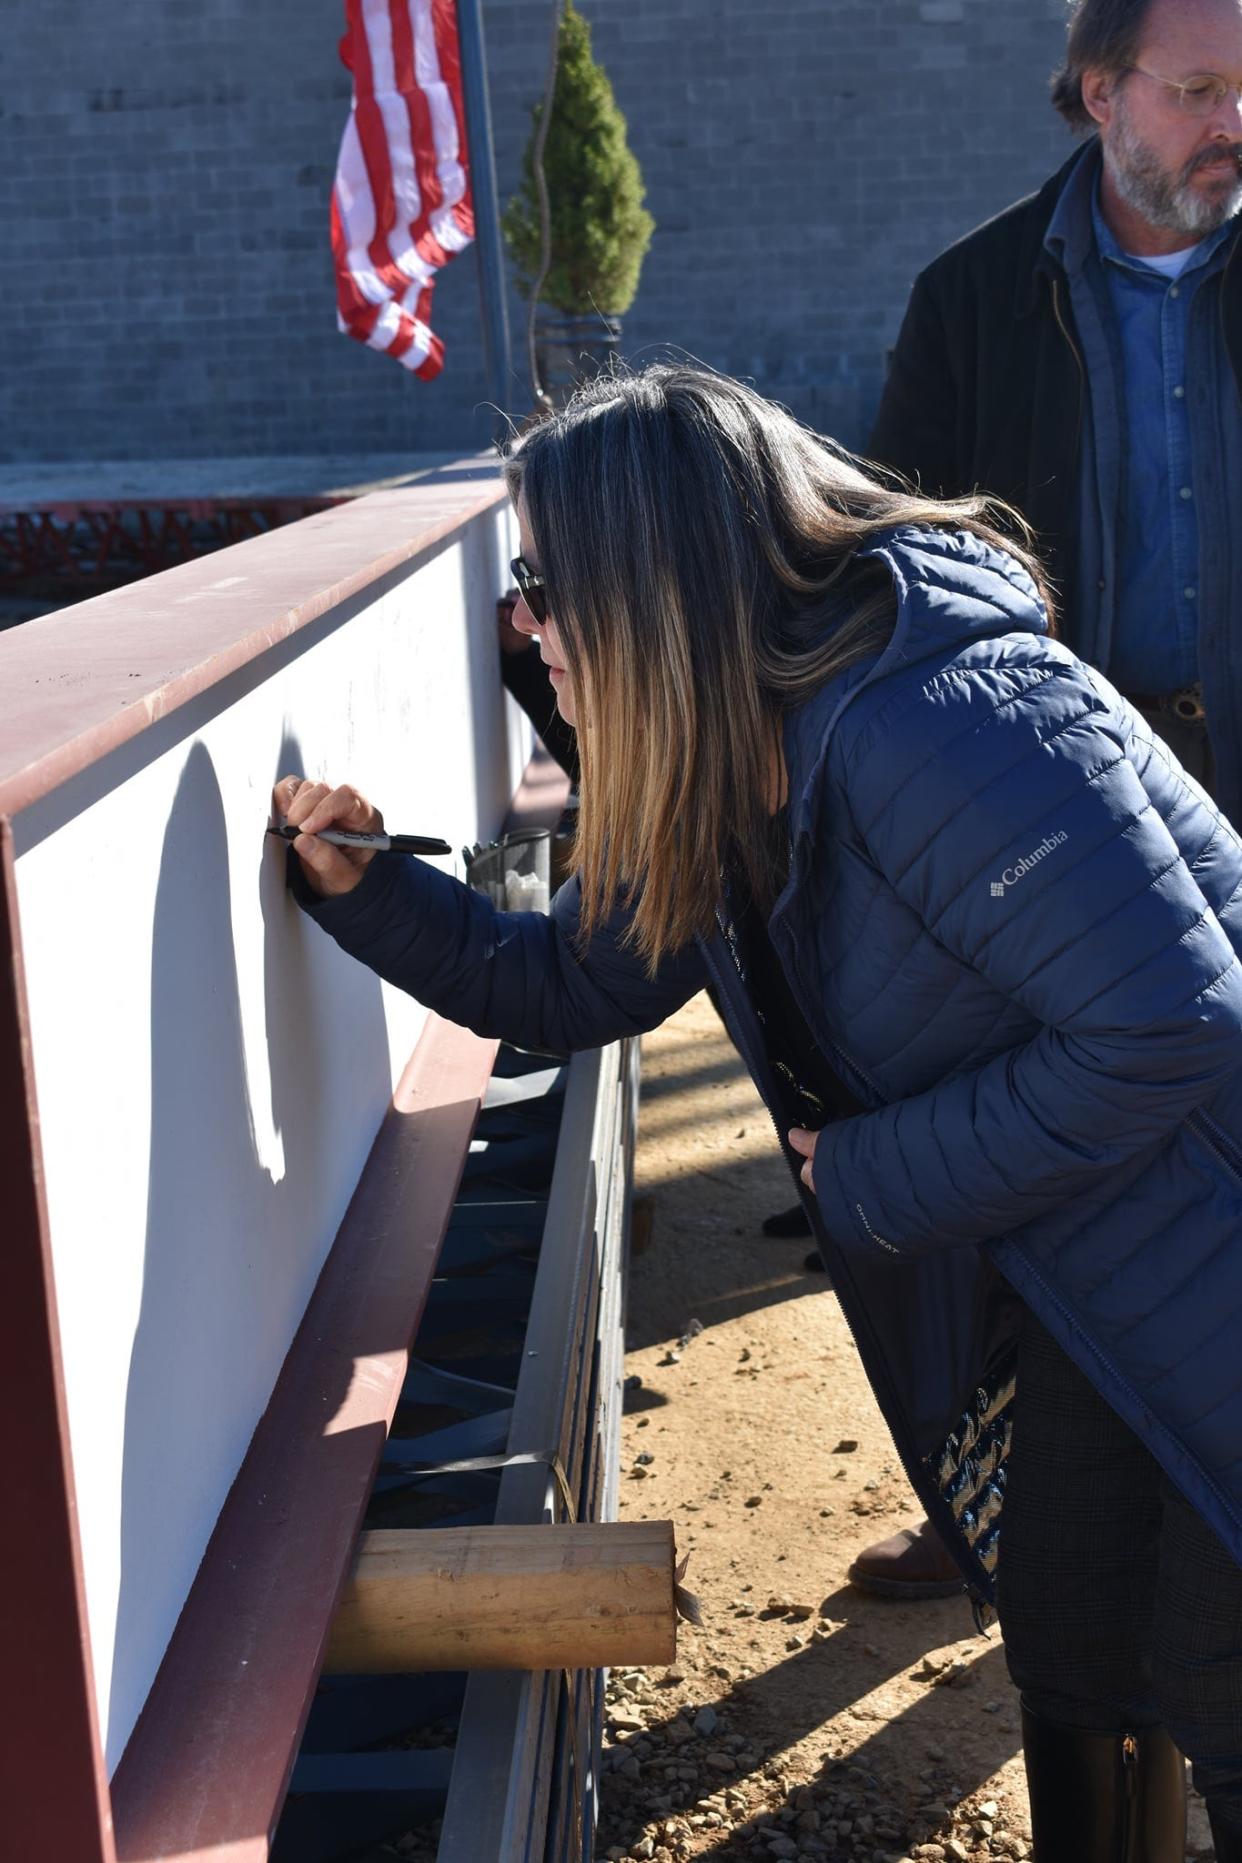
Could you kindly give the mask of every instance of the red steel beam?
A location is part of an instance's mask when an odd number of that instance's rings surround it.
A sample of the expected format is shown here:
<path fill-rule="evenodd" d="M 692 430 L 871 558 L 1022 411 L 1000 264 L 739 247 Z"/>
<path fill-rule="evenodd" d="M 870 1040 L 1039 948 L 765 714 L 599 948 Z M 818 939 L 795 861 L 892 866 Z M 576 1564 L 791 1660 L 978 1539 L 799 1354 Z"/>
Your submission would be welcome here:
<path fill-rule="evenodd" d="M 128 1863 L 261 1863 L 267 1856 L 323 1659 L 328 1634 L 390 1423 L 498 1045 L 430 1016 L 383 1125 L 239 1474 L 231 1489 L 152 1689 L 112 1784 L 118 1860 Z"/>
<path fill-rule="evenodd" d="M 214 1535 L 110 1794 L 99 1742 L 19 941 L 12 840 L 6 820 L 216 681 L 261 655 L 366 584 L 408 562 L 504 496 L 495 483 L 434 486 L 358 501 L 301 539 L 293 575 L 284 540 L 263 537 L 243 546 L 250 604 L 264 621 L 239 641 L 232 592 L 216 591 L 214 566 L 193 563 L 173 572 L 180 600 L 194 599 L 194 626 L 151 628 L 169 600 L 131 591 L 132 623 L 101 649 L 91 602 L 59 618 L 54 632 L 35 622 L 0 639 L 0 691 L 10 695 L 0 765 L 0 1164 L 8 1221 L 0 1253 L 0 1378 L 9 1401 L 8 1485 L 23 1513 L 7 1534 L 0 1637 L 12 1699 L 19 1704 L 0 1743 L 0 1853 L 61 1863 L 258 1862 L 267 1855 L 335 1608 L 496 1048 L 432 1017 L 401 1084 Z M 555 817 L 564 786 L 542 763 L 515 799 L 516 813 Z M 410 514 L 393 546 L 394 516 Z"/>
<path fill-rule="evenodd" d="M 222 571 L 217 556 L 196 558 L 127 589 L 123 610 L 111 604 L 100 627 L 102 598 L 0 632 L 0 815 L 12 816 L 250 661 L 261 657 L 324 614 L 464 530 L 469 521 L 504 501 L 504 486 L 491 480 L 428 484 L 358 499 L 306 521 L 300 529 L 264 533 L 238 545 L 229 567 L 246 581 L 245 611 L 254 618 L 252 631 L 238 635 L 238 592 L 218 587 Z"/>
<path fill-rule="evenodd" d="M 9 822 L 0 819 L 0 1168 L 6 1222 L 0 1254 L 0 1408 L 5 1416 L 4 1481 L 8 1500 L 0 1593 L 0 1636 L 7 1707 L 0 1747 L 0 1854 L 16 1860 L 43 1858 L 75 1863 L 115 1863 L 108 1785 L 100 1744 L 76 1513 L 16 900 L 13 841 Z"/>

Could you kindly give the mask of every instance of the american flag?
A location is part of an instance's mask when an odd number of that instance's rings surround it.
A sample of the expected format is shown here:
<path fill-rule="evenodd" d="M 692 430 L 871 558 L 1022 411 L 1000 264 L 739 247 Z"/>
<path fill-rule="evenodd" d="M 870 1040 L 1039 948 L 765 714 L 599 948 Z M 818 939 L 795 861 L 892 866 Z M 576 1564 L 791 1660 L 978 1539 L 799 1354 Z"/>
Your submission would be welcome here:
<path fill-rule="evenodd" d="M 353 74 L 353 104 L 341 145 L 330 212 L 340 331 L 392 356 L 425 381 L 441 372 L 445 350 L 428 323 L 436 271 L 471 242 L 474 233 L 455 0 L 346 0 L 347 27 L 339 55 Z"/>

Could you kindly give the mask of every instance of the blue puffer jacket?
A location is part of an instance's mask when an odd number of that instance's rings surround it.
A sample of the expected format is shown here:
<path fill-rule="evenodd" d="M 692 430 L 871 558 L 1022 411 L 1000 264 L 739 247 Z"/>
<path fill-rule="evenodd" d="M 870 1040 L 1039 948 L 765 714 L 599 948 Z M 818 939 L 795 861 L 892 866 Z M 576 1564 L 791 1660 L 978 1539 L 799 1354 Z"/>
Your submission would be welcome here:
<path fill-rule="evenodd" d="M 1242 841 L 1111 686 L 1050 638 L 1035 590 L 1016 562 L 963 533 L 901 529 L 872 546 L 894 576 L 900 613 L 889 647 L 820 690 L 785 721 L 793 848 L 791 878 L 770 919 L 771 937 L 820 1047 L 869 1110 L 825 1128 L 816 1150 L 817 1224 L 832 1279 L 909 1476 L 980 1597 L 991 1597 L 1009 1441 L 1015 1340 L 1024 1301 L 1149 1447 L 1238 1560 L 1242 1560 Z M 653 1027 L 711 977 L 733 1034 L 771 1108 L 778 1106 L 755 1018 L 722 933 L 671 958 L 652 981 L 619 945 L 619 913 L 576 958 L 577 884 L 561 889 L 550 917 L 497 913 L 480 897 L 417 861 L 381 856 L 352 895 L 302 902 L 346 950 L 441 1012 L 481 1032 L 567 1052 Z"/>

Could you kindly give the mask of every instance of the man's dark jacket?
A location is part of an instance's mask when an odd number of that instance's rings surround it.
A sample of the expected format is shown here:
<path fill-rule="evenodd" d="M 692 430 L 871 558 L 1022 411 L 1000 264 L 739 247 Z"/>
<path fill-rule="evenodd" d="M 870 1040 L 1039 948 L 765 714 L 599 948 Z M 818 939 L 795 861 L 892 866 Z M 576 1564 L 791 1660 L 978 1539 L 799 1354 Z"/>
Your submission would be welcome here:
<path fill-rule="evenodd" d="M 1058 595 L 1062 635 L 1072 648 L 1081 643 L 1074 608 L 1080 524 L 1079 455 L 1084 422 L 1090 418 L 1089 392 L 1065 274 L 1043 241 L 1077 154 L 1038 191 L 946 249 L 916 280 L 869 446 L 870 457 L 896 468 L 934 495 L 952 497 L 983 489 L 1012 503 L 1039 533 L 1039 546 Z M 1225 344 L 1236 381 L 1242 384 L 1242 240 L 1236 241 L 1220 285 Z M 1201 643 L 1209 701 L 1232 706 L 1242 695 L 1242 623 L 1239 616 L 1229 678 L 1212 677 L 1210 643 Z"/>

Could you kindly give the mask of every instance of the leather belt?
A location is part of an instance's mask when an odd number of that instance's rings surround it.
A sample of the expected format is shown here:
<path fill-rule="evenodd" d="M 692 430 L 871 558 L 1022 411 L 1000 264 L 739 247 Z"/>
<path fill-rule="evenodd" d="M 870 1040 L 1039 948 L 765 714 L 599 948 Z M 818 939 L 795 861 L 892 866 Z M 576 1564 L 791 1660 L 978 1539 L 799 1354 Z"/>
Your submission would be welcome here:
<path fill-rule="evenodd" d="M 1126 693 L 1129 700 L 1139 711 L 1163 715 L 1189 726 L 1206 726 L 1206 720 L 1202 682 L 1195 683 L 1164 694 Z"/>

